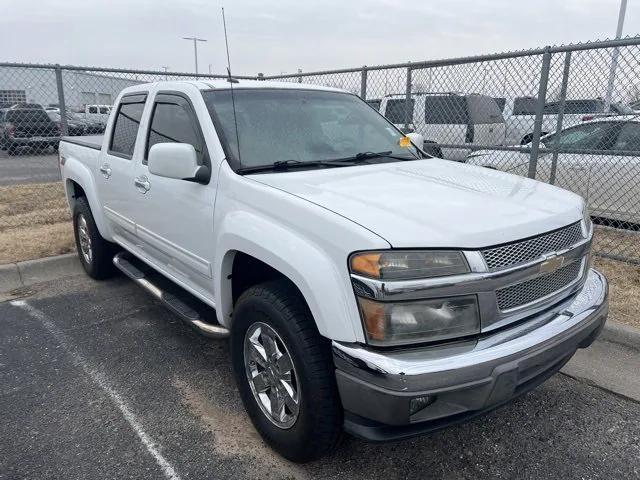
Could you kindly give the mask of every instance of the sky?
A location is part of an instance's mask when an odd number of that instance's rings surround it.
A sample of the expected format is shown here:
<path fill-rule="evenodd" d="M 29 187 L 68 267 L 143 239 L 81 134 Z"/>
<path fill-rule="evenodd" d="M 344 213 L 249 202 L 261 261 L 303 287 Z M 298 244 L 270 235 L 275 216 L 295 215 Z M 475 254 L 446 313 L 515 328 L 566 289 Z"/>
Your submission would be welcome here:
<path fill-rule="evenodd" d="M 614 37 L 620 0 L 326 0 L 322 1 L 288 0 L 238 0 L 225 2 L 198 0 L 3 0 L 0 20 L 0 61 L 71 64 L 75 65 L 160 70 L 164 67 L 176 72 L 194 72 L 193 44 L 181 37 L 194 36 L 209 40 L 199 44 L 199 72 L 223 73 L 227 67 L 220 7 L 225 7 L 233 73 L 237 75 L 294 73 L 299 69 L 308 71 L 426 60 L 508 51 Z M 640 0 L 629 0 L 624 35 L 640 35 Z"/>

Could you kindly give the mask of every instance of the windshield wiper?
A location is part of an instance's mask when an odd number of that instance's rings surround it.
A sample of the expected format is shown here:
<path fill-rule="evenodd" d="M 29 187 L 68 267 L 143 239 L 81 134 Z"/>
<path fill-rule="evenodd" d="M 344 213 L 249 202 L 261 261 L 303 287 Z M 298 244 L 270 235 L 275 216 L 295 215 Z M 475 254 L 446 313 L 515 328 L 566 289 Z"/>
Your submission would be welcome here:
<path fill-rule="evenodd" d="M 310 161 L 288 160 L 278 161 L 271 164 L 247 167 L 239 168 L 236 172 L 241 174 L 250 173 L 255 173 L 265 171 L 285 171 L 293 169 L 305 168 L 318 166 L 327 167 L 345 167 L 350 165 L 346 163 L 337 163 L 334 161 L 326 161 L 320 160 Z"/>
<path fill-rule="evenodd" d="M 389 158 L 398 160 L 403 161 L 410 161 L 415 160 L 420 158 L 416 157 L 408 157 L 396 155 L 392 155 L 392 151 L 383 151 L 381 152 L 361 152 L 353 156 L 347 157 L 342 158 L 333 160 L 335 162 L 346 162 L 361 163 L 365 162 L 370 159 L 381 158 Z"/>

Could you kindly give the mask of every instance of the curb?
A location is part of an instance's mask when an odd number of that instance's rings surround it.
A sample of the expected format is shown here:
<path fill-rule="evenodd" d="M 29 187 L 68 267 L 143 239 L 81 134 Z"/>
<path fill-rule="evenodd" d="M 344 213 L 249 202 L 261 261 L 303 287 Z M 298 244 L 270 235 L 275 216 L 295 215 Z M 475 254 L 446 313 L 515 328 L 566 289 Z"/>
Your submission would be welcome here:
<path fill-rule="evenodd" d="M 640 350 L 640 329 L 636 328 L 610 320 L 607 320 L 605 326 L 600 335 L 599 340 L 620 344 L 636 350 Z"/>
<path fill-rule="evenodd" d="M 84 271 L 75 253 L 74 253 L 2 265 L 0 265 L 0 293 L 6 293 L 23 287 L 27 287 L 35 284 L 83 273 Z"/>

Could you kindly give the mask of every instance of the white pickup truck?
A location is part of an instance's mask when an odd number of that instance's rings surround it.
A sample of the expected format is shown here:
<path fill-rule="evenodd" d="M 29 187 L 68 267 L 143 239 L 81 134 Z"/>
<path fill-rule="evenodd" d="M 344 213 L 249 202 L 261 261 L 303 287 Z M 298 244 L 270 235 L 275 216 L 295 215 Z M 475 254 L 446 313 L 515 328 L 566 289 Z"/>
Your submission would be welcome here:
<path fill-rule="evenodd" d="M 78 253 L 86 272 L 95 279 L 106 278 L 115 265 L 200 332 L 215 337 L 230 337 L 234 373 L 242 401 L 257 430 L 274 449 L 293 461 L 307 461 L 322 456 L 336 446 L 343 431 L 373 441 L 397 439 L 429 432 L 485 413 L 532 389 L 559 370 L 577 350 L 591 344 L 605 324 L 608 311 L 607 280 L 589 265 L 593 229 L 583 200 L 578 195 L 546 184 L 502 172 L 428 157 L 414 145 L 423 146 L 419 134 L 405 135 L 355 95 L 336 89 L 304 85 L 230 80 L 210 82 L 166 82 L 133 86 L 123 90 L 109 119 L 104 137 L 64 137 L 59 148 L 61 171 L 73 217 Z"/>

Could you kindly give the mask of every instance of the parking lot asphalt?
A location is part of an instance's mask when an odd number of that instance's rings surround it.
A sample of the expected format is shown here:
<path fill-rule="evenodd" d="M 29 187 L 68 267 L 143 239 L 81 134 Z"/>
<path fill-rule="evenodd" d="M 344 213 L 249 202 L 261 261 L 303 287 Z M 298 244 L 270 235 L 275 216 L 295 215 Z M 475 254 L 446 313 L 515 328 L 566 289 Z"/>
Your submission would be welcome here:
<path fill-rule="evenodd" d="M 52 182 L 60 180 L 60 175 L 57 154 L 52 154 L 51 151 L 40 153 L 30 152 L 23 150 L 14 155 L 8 155 L 7 151 L 0 150 L 0 186 L 19 184 Z"/>
<path fill-rule="evenodd" d="M 168 478 L 172 479 L 237 478 L 347 478 L 351 479 L 460 478 L 640 478 L 640 404 L 561 374 L 513 403 L 472 422 L 415 439 L 386 444 L 370 444 L 348 437 L 338 452 L 324 460 L 299 466 L 281 459 L 264 445 L 244 414 L 232 377 L 227 342 L 202 338 L 129 281 L 121 277 L 99 284 L 82 275 L 30 288 L 21 299 L 0 304 L 0 479 Z"/>

